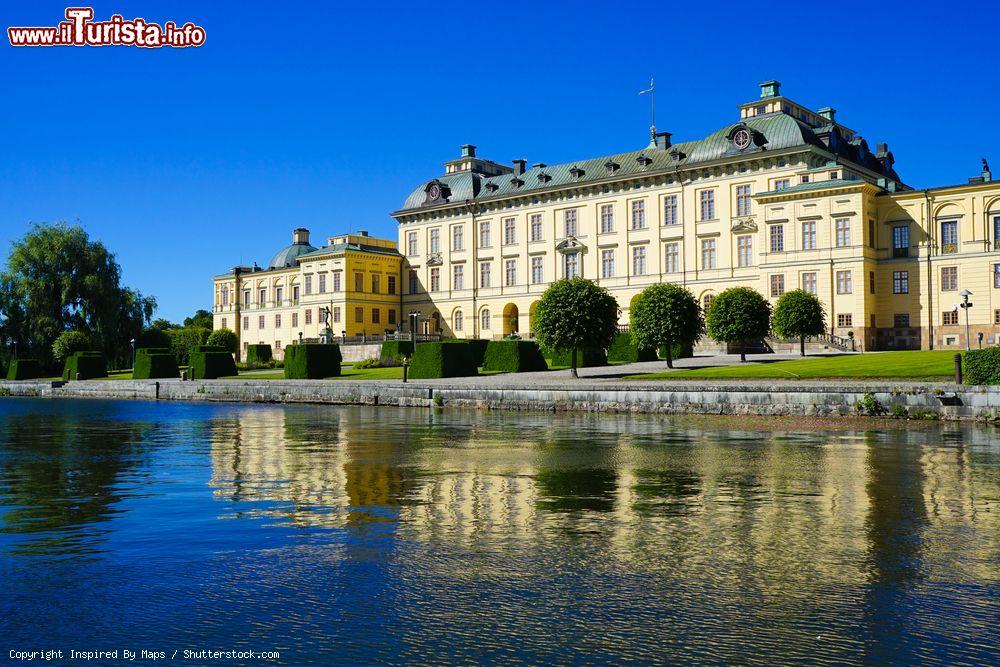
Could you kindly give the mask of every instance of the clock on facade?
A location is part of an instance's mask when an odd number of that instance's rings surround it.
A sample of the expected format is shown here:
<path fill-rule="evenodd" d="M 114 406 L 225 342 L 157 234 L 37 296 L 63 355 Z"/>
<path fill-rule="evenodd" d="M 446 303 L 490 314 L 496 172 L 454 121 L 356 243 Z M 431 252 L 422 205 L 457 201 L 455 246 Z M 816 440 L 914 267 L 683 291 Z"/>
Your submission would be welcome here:
<path fill-rule="evenodd" d="M 746 129 L 741 128 L 733 134 L 732 141 L 735 147 L 740 150 L 744 150 L 750 146 L 752 142 L 752 137 L 750 132 Z"/>
<path fill-rule="evenodd" d="M 441 193 L 439 185 L 433 184 L 427 189 L 427 197 L 431 200 L 435 200 L 439 198 Z"/>

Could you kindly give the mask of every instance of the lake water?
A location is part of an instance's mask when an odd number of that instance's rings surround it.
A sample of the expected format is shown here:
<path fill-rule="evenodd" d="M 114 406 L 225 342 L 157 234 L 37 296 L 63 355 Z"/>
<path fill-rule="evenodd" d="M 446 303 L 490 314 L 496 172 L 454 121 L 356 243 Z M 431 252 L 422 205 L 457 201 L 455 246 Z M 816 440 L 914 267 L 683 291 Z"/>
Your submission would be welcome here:
<path fill-rule="evenodd" d="M 994 430 L 952 426 L 870 430 L 860 421 L 836 430 L 796 429 L 795 423 L 719 421 L 650 417 L 526 415 L 413 409 L 0 399 L 0 647 L 7 662 L 10 650 L 161 651 L 211 650 L 278 651 L 279 661 L 225 660 L 222 664 L 509 663 L 791 663 L 997 664 L 1000 660 L 1000 435 Z"/>

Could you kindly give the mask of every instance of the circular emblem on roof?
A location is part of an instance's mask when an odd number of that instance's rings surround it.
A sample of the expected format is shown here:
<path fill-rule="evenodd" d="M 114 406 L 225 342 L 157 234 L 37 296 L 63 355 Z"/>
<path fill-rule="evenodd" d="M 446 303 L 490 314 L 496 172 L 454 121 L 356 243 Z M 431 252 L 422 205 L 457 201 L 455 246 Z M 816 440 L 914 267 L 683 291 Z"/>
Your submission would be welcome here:
<path fill-rule="evenodd" d="M 743 150 L 749 147 L 752 143 L 752 137 L 750 131 L 744 128 L 741 128 L 735 132 L 732 138 L 732 142 L 737 149 Z"/>
<path fill-rule="evenodd" d="M 431 184 L 427 191 L 427 197 L 431 200 L 435 200 L 439 198 L 441 194 L 440 186 L 437 183 Z"/>

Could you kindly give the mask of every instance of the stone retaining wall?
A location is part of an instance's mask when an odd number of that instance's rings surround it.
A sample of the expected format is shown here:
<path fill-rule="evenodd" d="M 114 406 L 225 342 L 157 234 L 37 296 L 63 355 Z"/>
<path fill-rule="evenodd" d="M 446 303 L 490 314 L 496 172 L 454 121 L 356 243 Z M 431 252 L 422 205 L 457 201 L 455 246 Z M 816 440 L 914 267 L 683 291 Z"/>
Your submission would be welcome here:
<path fill-rule="evenodd" d="M 68 382 L 0 381 L 0 395 L 82 398 L 215 401 L 259 403 L 321 403 L 428 407 L 435 406 L 517 411 L 564 411 L 754 415 L 827 416 L 857 415 L 856 404 L 870 391 L 888 414 L 897 404 L 913 414 L 943 418 L 973 420 L 1000 416 L 1000 388 L 922 383 L 863 383 L 824 384 L 815 382 L 700 383 L 687 381 L 650 383 L 608 383 L 583 380 L 551 384 L 537 383 L 527 386 L 476 386 L 475 381 L 453 382 L 446 381 L 398 382 L 327 380 L 209 380 L 188 382 L 136 380 L 94 381 Z"/>

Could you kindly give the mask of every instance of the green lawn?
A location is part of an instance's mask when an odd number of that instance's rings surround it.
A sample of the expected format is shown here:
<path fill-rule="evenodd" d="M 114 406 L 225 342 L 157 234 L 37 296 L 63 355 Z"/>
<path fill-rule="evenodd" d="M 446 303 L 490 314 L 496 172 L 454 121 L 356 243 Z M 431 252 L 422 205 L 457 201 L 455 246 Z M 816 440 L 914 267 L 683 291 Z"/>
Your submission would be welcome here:
<path fill-rule="evenodd" d="M 333 380 L 341 379 L 346 380 L 402 380 L 402 367 L 384 367 L 361 369 L 356 369 L 349 365 L 343 365 L 340 376 L 325 378 Z M 258 379 L 265 380 L 284 379 L 283 370 L 279 369 L 272 373 L 256 374 L 244 373 L 236 377 L 228 377 L 222 379 Z"/>
<path fill-rule="evenodd" d="M 730 366 L 719 366 L 631 376 L 627 379 L 645 380 L 771 378 L 794 379 L 845 378 L 881 378 L 936 379 L 954 376 L 954 351 L 934 350 L 930 351 L 901 351 L 825 357 L 808 357 L 792 360 L 768 362 L 754 362 Z"/>

